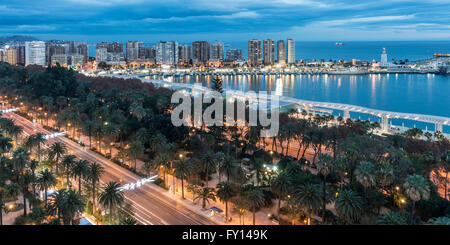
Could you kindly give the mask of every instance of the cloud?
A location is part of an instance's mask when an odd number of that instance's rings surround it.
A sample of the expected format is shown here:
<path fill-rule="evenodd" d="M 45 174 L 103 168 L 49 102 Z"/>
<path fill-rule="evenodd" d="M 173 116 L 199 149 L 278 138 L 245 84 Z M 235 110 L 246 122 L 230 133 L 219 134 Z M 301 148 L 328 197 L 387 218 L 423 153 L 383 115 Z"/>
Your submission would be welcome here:
<path fill-rule="evenodd" d="M 243 40 L 249 35 L 262 38 L 284 38 L 290 35 L 289 31 L 295 31 L 301 39 L 321 39 L 326 38 L 333 40 L 342 38 L 342 33 L 346 33 L 347 37 L 358 38 L 356 34 L 374 38 L 392 38 L 391 33 L 410 33 L 402 37 L 407 39 L 415 35 L 420 35 L 420 31 L 425 30 L 427 35 L 433 32 L 433 37 L 447 37 L 450 18 L 445 0 L 418 1 L 406 0 L 368 0 L 355 3 L 353 0 L 163 0 L 23 0 L 0 0 L 0 35 L 13 34 L 20 32 L 43 34 L 54 37 L 61 35 L 88 36 L 99 35 L 114 38 L 118 36 L 128 37 L 155 36 L 159 39 L 181 36 L 219 38 L 226 38 L 230 40 Z M 444 32 L 438 35 L 439 31 Z"/>
<path fill-rule="evenodd" d="M 407 20 L 412 19 L 416 16 L 412 15 L 399 15 L 397 16 L 380 16 L 362 17 L 343 19 L 332 20 L 315 22 L 315 24 L 323 26 L 338 26 L 357 23 L 368 23 L 381 22 L 392 21 Z"/>

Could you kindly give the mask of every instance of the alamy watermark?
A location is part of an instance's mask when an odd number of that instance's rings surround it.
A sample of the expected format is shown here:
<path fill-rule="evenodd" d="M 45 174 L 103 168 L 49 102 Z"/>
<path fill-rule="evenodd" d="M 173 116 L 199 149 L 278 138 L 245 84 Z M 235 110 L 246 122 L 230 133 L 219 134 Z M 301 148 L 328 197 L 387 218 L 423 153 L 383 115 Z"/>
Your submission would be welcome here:
<path fill-rule="evenodd" d="M 171 103 L 179 104 L 173 110 L 171 116 L 171 120 L 174 126 L 179 126 L 200 127 L 203 125 L 207 127 L 214 126 L 230 126 L 234 125 L 241 126 L 262 126 L 261 137 L 273 137 L 278 134 L 279 126 L 279 98 L 277 95 L 263 91 L 256 92 L 252 91 L 245 92 L 241 91 L 226 91 L 222 94 L 216 91 L 209 90 L 205 90 L 199 85 L 195 85 L 192 92 L 180 91 L 174 92 L 171 99 Z M 207 107 L 202 110 L 206 103 Z M 226 113 L 224 118 L 224 108 Z M 248 112 L 248 117 L 245 116 Z"/>

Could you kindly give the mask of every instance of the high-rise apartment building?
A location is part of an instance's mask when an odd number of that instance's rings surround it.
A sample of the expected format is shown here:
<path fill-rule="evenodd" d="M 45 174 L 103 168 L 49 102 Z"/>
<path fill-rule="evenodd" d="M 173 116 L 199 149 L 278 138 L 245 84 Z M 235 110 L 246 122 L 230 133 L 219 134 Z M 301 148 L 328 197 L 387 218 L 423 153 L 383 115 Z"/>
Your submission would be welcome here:
<path fill-rule="evenodd" d="M 290 38 L 288 38 L 287 41 L 287 62 L 288 64 L 292 64 L 295 63 L 295 44 L 294 39 Z"/>
<path fill-rule="evenodd" d="M 89 56 L 88 53 L 88 48 L 87 43 L 77 42 L 75 42 L 75 48 L 74 53 L 77 54 L 82 55 L 83 57 L 83 64 L 87 63 L 88 61 Z"/>
<path fill-rule="evenodd" d="M 96 48 L 96 59 L 97 63 L 102 62 L 106 62 L 107 60 L 107 50 L 108 49 L 104 48 L 98 47 L 100 48 Z"/>
<path fill-rule="evenodd" d="M 243 59 L 242 54 L 242 50 L 240 49 L 230 49 L 226 51 L 226 61 L 230 61 L 228 62 L 235 61 L 239 61 Z"/>
<path fill-rule="evenodd" d="M 123 44 L 118 42 L 102 42 L 96 44 L 96 57 L 97 63 L 101 62 L 118 63 L 124 61 L 125 57 L 123 51 Z"/>
<path fill-rule="evenodd" d="M 179 61 L 183 63 L 189 63 L 191 59 L 191 47 L 188 45 L 180 45 L 179 48 Z"/>
<path fill-rule="evenodd" d="M 194 61 L 200 63 L 204 63 L 210 59 L 210 46 L 209 42 L 205 41 L 194 41 L 192 45 L 192 56 Z"/>
<path fill-rule="evenodd" d="M 260 65 L 262 61 L 262 42 L 261 40 L 253 39 L 248 41 L 248 61 L 251 66 Z"/>
<path fill-rule="evenodd" d="M 275 48 L 274 41 L 270 39 L 266 39 L 265 41 L 264 39 L 264 64 L 266 65 L 270 65 L 274 64 L 275 58 Z"/>
<path fill-rule="evenodd" d="M 148 61 L 155 62 L 156 56 L 156 50 L 154 46 L 143 46 L 139 48 L 139 59 Z"/>
<path fill-rule="evenodd" d="M 25 42 L 25 65 L 38 65 L 45 66 L 46 64 L 46 47 L 45 42 L 41 41 L 32 41 L 30 42 Z"/>
<path fill-rule="evenodd" d="M 68 65 L 69 63 L 69 59 L 67 55 L 65 54 L 55 54 L 51 56 L 51 64 L 54 65 L 58 64 L 62 66 Z"/>
<path fill-rule="evenodd" d="M 277 43 L 277 62 L 280 64 L 285 64 L 286 62 L 286 57 L 285 52 L 286 54 L 286 49 L 284 40 L 279 40 Z"/>
<path fill-rule="evenodd" d="M 178 62 L 178 43 L 174 41 L 162 41 L 156 44 L 156 62 L 159 64 L 177 64 Z"/>
<path fill-rule="evenodd" d="M 18 49 L 14 47 L 7 47 L 6 50 L 6 62 L 12 65 L 16 65 L 18 62 Z"/>
<path fill-rule="evenodd" d="M 16 46 L 18 53 L 18 63 L 21 64 L 25 64 L 25 46 Z"/>
<path fill-rule="evenodd" d="M 211 59 L 214 60 L 224 60 L 224 44 L 216 41 L 211 46 Z"/>
<path fill-rule="evenodd" d="M 131 61 L 135 61 L 139 59 L 139 48 L 141 47 L 142 50 L 143 44 L 142 42 L 132 41 L 128 41 L 126 44 L 126 58 L 128 62 Z"/>

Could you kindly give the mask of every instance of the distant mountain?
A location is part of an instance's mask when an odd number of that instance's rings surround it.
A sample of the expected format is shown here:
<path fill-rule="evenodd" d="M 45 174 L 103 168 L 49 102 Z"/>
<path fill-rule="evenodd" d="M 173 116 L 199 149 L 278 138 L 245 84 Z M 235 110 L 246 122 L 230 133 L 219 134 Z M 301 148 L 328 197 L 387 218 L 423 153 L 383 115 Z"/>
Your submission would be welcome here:
<path fill-rule="evenodd" d="M 15 35 L 14 36 L 4 37 L 0 37 L 0 42 L 6 43 L 7 42 L 19 42 L 32 41 L 39 40 L 36 38 L 31 36 Z"/>

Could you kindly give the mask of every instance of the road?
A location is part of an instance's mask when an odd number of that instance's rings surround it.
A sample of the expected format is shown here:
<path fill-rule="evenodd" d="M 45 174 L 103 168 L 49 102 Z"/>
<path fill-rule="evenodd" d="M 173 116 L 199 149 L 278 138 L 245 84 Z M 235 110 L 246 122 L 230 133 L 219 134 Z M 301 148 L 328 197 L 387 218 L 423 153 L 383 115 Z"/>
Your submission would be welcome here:
<path fill-rule="evenodd" d="M 151 183 L 148 183 L 135 190 L 129 190 L 125 191 L 125 198 L 132 204 L 135 218 L 139 223 L 147 225 L 215 225 L 216 223 L 204 216 L 193 211 L 188 208 L 180 201 L 166 197 L 160 188 Z M 106 183 L 110 181 L 117 181 L 123 184 L 130 183 L 134 183 L 142 178 L 128 170 L 121 167 L 100 155 L 87 149 L 64 137 L 58 137 L 47 140 L 46 144 L 50 145 L 57 141 L 65 144 L 69 153 L 75 155 L 81 159 L 99 163 L 104 167 L 105 171 L 101 179 L 101 183 Z M 6 113 L 1 116 L 14 120 L 15 124 L 22 126 L 25 134 L 29 135 L 39 132 L 46 134 L 51 134 L 48 130 L 43 129 L 41 125 L 37 123 L 33 123 L 26 119 L 14 113 Z"/>

